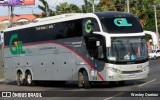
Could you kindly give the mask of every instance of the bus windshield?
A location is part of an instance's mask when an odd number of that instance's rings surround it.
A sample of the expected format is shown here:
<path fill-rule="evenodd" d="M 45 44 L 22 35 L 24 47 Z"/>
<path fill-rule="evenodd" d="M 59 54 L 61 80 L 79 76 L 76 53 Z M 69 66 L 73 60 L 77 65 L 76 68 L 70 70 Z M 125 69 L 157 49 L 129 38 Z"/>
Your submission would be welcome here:
<path fill-rule="evenodd" d="M 132 61 L 130 62 L 145 60 L 143 59 L 147 59 L 147 51 L 146 47 L 147 49 L 145 38 L 136 37 L 138 38 L 133 37 L 135 38 L 112 38 L 111 45 L 111 47 L 109 48 L 107 48 L 107 59 L 110 61 L 124 62 L 125 60 L 125 62 Z"/>
<path fill-rule="evenodd" d="M 141 25 L 138 19 L 139 18 L 133 17 L 125 17 L 123 18 L 102 18 L 101 20 L 103 31 L 109 33 L 115 34 L 122 33 L 127 33 L 125 34 L 134 33 L 143 32 Z"/>

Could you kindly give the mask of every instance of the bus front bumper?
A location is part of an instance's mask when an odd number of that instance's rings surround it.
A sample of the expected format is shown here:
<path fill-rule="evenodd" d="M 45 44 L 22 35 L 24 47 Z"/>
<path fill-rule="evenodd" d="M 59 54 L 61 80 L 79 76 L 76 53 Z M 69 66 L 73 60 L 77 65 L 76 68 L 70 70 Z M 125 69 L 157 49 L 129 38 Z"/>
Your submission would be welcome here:
<path fill-rule="evenodd" d="M 106 81 L 118 81 L 133 80 L 142 80 L 147 78 L 149 73 L 149 67 L 147 67 L 143 69 L 138 71 L 124 71 L 126 72 L 120 71 L 119 72 L 117 71 L 112 69 L 108 69 L 107 72 L 107 74 L 105 74 L 109 76 L 106 76 Z"/>

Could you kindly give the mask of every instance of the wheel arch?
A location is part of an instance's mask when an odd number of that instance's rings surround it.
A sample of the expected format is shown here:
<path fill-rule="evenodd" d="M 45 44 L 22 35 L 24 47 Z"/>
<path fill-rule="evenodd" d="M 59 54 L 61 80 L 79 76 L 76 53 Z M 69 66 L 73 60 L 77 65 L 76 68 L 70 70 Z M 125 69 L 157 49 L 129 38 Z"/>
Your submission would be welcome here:
<path fill-rule="evenodd" d="M 32 76 L 32 79 L 34 79 L 33 74 L 33 72 L 31 68 L 26 68 L 25 73 L 25 75 L 30 72 Z"/>
<path fill-rule="evenodd" d="M 88 68 L 84 67 L 80 67 L 78 70 L 78 73 L 83 71 L 84 69 L 86 71 L 88 76 L 90 82 L 90 73 L 89 75 L 90 72 Z M 77 73 L 77 75 L 78 75 L 78 74 Z"/>
<path fill-rule="evenodd" d="M 20 68 L 18 68 L 16 72 L 16 76 L 20 71 L 23 75 L 23 78 L 25 78 L 25 74 L 23 70 Z"/>

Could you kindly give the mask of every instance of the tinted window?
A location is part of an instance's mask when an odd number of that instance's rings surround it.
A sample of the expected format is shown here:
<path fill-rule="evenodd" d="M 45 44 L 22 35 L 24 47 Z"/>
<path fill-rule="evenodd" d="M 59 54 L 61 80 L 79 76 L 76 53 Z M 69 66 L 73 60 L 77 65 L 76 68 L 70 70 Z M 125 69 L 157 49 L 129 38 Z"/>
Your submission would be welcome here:
<path fill-rule="evenodd" d="M 105 48 L 105 42 L 104 44 L 105 38 L 103 36 L 97 35 L 90 35 L 89 37 L 89 34 L 86 38 L 86 43 L 87 49 L 91 57 L 93 57 L 93 58 L 98 60 L 105 61 L 106 60 L 104 54 L 105 56 L 105 51 L 104 46 Z M 98 42 L 99 45 L 97 45 Z"/>
<path fill-rule="evenodd" d="M 66 26 L 65 27 L 67 31 L 66 32 L 66 36 L 67 38 L 72 37 L 77 37 L 82 36 L 82 20 L 80 19 L 81 20 L 70 21 L 66 22 Z"/>
<path fill-rule="evenodd" d="M 79 20 L 75 20 L 63 22 L 45 25 L 33 27 L 22 29 L 6 32 L 4 35 L 5 41 L 5 45 L 9 45 L 9 41 L 11 37 L 13 34 L 17 34 L 18 38 L 15 40 L 19 41 L 23 41 L 23 43 L 29 43 L 42 41 L 46 41 L 58 39 L 62 39 L 69 38 L 78 37 L 82 36 L 82 25 L 83 27 L 82 22 L 83 22 L 82 19 L 77 19 Z"/>
<path fill-rule="evenodd" d="M 112 33 L 133 33 L 142 32 L 142 28 L 140 23 L 138 19 L 135 17 L 128 17 L 124 18 L 103 18 L 101 19 L 102 27 L 105 32 Z"/>

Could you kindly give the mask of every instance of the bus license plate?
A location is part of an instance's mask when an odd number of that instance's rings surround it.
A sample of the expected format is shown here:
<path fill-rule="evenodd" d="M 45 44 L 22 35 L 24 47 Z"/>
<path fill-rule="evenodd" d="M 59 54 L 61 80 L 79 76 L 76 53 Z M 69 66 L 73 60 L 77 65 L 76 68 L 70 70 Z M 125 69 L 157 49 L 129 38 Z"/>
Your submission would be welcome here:
<path fill-rule="evenodd" d="M 132 78 L 133 77 L 135 77 L 135 74 L 129 74 L 128 76 Z"/>

